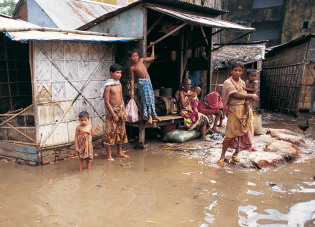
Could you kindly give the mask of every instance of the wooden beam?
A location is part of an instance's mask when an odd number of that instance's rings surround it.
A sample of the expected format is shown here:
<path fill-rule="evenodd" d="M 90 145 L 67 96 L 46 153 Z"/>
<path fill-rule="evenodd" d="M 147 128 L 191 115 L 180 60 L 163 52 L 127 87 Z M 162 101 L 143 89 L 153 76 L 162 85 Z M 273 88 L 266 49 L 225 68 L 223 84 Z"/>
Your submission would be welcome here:
<path fill-rule="evenodd" d="M 210 93 L 211 91 L 212 75 L 212 57 L 213 41 L 213 36 L 211 36 L 209 48 L 208 53 L 208 57 L 207 61 L 208 65 L 207 72 L 207 86 L 208 84 L 207 88 L 208 92 L 206 93 Z M 212 29 L 213 31 L 213 28 Z"/>
<path fill-rule="evenodd" d="M 254 31 L 251 31 L 241 36 L 234 39 L 223 45 L 219 46 L 219 47 L 212 50 L 213 51 L 215 51 L 223 47 L 224 46 L 229 44 L 235 41 L 248 35 L 252 33 Z"/>
<path fill-rule="evenodd" d="M 21 114 L 32 107 L 33 107 L 33 104 L 32 104 L 20 112 L 16 114 L 15 114 L 11 117 L 6 120 L 0 124 L 0 127 L 15 117 Z"/>
<path fill-rule="evenodd" d="M 151 44 L 151 45 L 148 46 L 147 49 L 151 47 L 161 41 L 174 33 L 189 23 L 183 23 L 183 24 L 179 26 L 170 32 L 159 39 Z"/>
<path fill-rule="evenodd" d="M 203 26 L 200 26 L 201 31 L 204 37 L 205 41 L 207 45 L 208 46 L 209 46 L 208 39 L 207 40 L 206 35 L 204 31 Z"/>
<path fill-rule="evenodd" d="M 15 128 L 15 127 L 8 123 L 5 123 L 8 125 L 13 129 L 15 130 L 27 138 L 35 143 L 37 142 L 30 137 L 25 134 L 19 130 Z"/>
<path fill-rule="evenodd" d="M 164 15 L 165 14 L 161 14 L 160 16 L 153 24 L 147 31 L 146 35 L 148 36 L 149 34 L 153 29 L 159 22 L 162 18 Z"/>
<path fill-rule="evenodd" d="M 183 49 L 182 51 L 188 49 L 189 49 L 197 45 L 202 42 L 206 39 L 207 39 L 220 32 L 224 30 L 225 29 L 221 29 L 217 31 L 206 37 L 201 40 L 200 40 L 197 42 Z"/>

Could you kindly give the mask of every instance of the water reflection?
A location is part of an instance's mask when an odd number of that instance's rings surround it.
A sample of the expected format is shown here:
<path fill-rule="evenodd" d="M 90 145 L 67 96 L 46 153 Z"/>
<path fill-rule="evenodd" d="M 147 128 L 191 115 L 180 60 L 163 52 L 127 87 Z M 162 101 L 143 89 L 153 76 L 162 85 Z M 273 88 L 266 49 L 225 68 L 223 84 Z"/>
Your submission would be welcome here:
<path fill-rule="evenodd" d="M 257 207 L 252 205 L 242 206 L 238 208 L 239 221 L 239 225 L 242 226 L 254 227 L 259 226 L 284 226 L 282 225 L 291 226 L 303 226 L 307 222 L 311 224 L 315 221 L 315 199 L 308 202 L 297 203 L 290 208 L 290 212 L 286 214 L 283 214 L 278 211 L 274 209 L 265 209 L 264 212 L 268 214 L 261 214 L 257 213 Z"/>

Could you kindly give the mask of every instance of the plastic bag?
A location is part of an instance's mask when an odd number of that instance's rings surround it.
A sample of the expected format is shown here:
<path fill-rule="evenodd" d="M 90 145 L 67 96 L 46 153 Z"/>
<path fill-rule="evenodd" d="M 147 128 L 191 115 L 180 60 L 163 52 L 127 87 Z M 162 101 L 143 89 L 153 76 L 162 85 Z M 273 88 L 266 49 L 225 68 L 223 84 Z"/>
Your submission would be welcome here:
<path fill-rule="evenodd" d="M 166 134 L 163 139 L 163 142 L 176 142 L 180 143 L 197 138 L 199 135 L 200 137 L 200 132 L 194 129 L 189 131 L 186 129 L 176 129 Z"/>
<path fill-rule="evenodd" d="M 131 99 L 128 103 L 125 109 L 127 118 L 128 123 L 129 122 L 134 122 L 138 121 L 138 109 L 136 103 L 134 99 Z"/>

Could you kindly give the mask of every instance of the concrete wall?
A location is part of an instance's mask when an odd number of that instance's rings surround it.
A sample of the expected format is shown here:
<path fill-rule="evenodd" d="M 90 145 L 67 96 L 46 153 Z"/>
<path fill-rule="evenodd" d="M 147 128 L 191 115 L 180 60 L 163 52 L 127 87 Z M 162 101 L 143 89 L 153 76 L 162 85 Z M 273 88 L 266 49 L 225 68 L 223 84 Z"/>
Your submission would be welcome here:
<path fill-rule="evenodd" d="M 281 43 L 285 43 L 297 38 L 303 35 L 315 32 L 315 6 L 313 0 L 302 0 L 304 1 L 296 0 L 286 0 L 285 11 L 286 12 L 284 17 L 281 38 Z M 306 20 L 310 20 L 309 28 L 303 29 L 302 26 L 302 22 Z"/>

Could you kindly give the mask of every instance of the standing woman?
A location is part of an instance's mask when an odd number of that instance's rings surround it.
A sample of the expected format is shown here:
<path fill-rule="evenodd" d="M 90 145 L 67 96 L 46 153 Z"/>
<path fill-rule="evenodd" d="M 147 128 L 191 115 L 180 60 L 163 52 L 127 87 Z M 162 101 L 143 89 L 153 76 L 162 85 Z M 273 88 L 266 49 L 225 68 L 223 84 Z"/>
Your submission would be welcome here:
<path fill-rule="evenodd" d="M 196 129 L 200 131 L 201 135 L 201 139 L 206 139 L 205 133 L 206 129 L 210 127 L 209 119 L 203 114 L 199 113 L 197 108 L 193 108 L 192 104 L 195 100 L 191 97 L 197 95 L 189 89 L 191 89 L 191 80 L 187 79 L 185 79 L 181 84 L 178 91 L 176 92 L 175 96 L 177 103 L 178 109 L 182 117 L 184 117 L 184 123 L 185 127 L 189 130 Z"/>
<path fill-rule="evenodd" d="M 244 111 L 244 104 L 246 99 L 250 99 L 255 102 L 259 97 L 255 94 L 249 94 L 244 90 L 245 82 L 240 78 L 244 71 L 244 66 L 241 62 L 237 62 L 232 65 L 231 72 L 232 76 L 224 82 L 223 88 L 223 92 L 222 96 L 223 102 L 224 113 L 228 113 L 228 116 L 224 141 L 223 142 L 223 146 L 221 156 L 217 163 L 218 165 L 222 166 L 224 163 L 226 150 L 230 147 L 236 149 L 232 156 L 232 158 L 235 162 L 239 162 L 238 153 L 242 150 L 246 150 L 251 148 L 252 144 L 253 129 L 252 120 L 252 107 L 250 106 L 248 115 L 246 119 L 242 119 Z"/>

